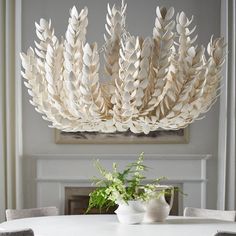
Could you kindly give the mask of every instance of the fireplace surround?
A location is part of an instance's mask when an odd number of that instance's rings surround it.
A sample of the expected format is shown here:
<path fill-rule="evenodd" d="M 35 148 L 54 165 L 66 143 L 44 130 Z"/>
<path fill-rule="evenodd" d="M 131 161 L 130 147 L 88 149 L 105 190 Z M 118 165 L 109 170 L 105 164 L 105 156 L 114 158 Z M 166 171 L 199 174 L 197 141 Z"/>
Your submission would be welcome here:
<path fill-rule="evenodd" d="M 50 155 L 41 154 L 27 157 L 32 169 L 36 169 L 32 173 L 32 180 L 28 188 L 30 192 L 28 196 L 33 196 L 28 203 L 29 206 L 43 206 L 54 205 L 59 208 L 62 215 L 65 211 L 65 191 L 66 187 L 91 187 L 91 177 L 98 175 L 97 171 L 94 169 L 93 162 L 96 159 L 100 159 L 104 166 L 108 168 L 112 165 L 113 162 L 117 162 L 121 168 L 137 158 L 138 154 L 89 154 L 67 155 L 62 154 Z M 183 154 L 179 155 L 175 154 L 145 154 L 145 165 L 152 167 L 147 173 L 147 181 L 151 181 L 158 177 L 163 176 L 169 177 L 163 184 L 167 184 L 180 186 L 184 193 L 189 195 L 186 197 L 179 197 L 178 202 L 178 212 L 181 215 L 185 206 L 190 206 L 206 208 L 206 202 L 207 172 L 206 164 L 211 155 L 195 154 Z"/>

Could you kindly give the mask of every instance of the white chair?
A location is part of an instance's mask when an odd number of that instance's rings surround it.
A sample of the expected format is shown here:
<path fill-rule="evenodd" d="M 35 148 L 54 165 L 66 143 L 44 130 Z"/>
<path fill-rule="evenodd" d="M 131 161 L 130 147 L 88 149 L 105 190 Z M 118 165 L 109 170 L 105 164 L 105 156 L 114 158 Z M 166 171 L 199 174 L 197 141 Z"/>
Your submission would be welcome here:
<path fill-rule="evenodd" d="M 222 231 L 217 233 L 213 236 L 236 236 L 236 232 L 230 232 Z"/>
<path fill-rule="evenodd" d="M 202 209 L 198 208 L 186 207 L 184 210 L 184 216 L 195 217 L 201 217 L 215 219 L 221 220 L 230 221 L 234 222 L 236 219 L 236 211 L 224 211 L 218 210 Z"/>
<path fill-rule="evenodd" d="M 13 220 L 16 219 L 27 218 L 32 217 L 49 216 L 55 216 L 59 214 L 59 212 L 58 208 L 54 207 L 41 207 L 43 208 L 39 208 L 23 209 L 18 210 L 14 209 L 7 209 L 6 212 L 6 217 L 7 221 Z"/>
<path fill-rule="evenodd" d="M 0 236 L 34 236 L 34 233 L 32 229 L 24 229 L 26 230 L 8 231 L 4 231 L 0 232 Z"/>

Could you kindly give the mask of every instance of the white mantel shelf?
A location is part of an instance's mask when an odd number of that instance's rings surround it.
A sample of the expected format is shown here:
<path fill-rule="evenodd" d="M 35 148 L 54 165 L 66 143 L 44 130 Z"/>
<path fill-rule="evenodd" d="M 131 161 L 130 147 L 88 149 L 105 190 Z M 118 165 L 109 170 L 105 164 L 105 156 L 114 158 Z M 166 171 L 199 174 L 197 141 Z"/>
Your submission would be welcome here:
<path fill-rule="evenodd" d="M 25 156 L 25 158 L 42 159 L 71 159 L 78 159 L 82 160 L 97 159 L 97 158 L 107 160 L 132 160 L 138 157 L 138 154 L 107 154 L 100 153 L 102 154 L 34 154 L 29 156 Z M 212 156 L 211 154 L 148 154 L 144 153 L 145 160 L 207 160 L 213 157 Z"/>
<path fill-rule="evenodd" d="M 72 178 L 71 179 L 65 178 L 36 178 L 36 181 L 39 182 L 53 182 L 68 183 L 85 184 L 92 184 L 92 180 L 87 179 L 83 179 L 79 178 L 78 179 Z M 205 179 L 167 179 L 161 182 L 164 184 L 168 184 L 169 183 L 173 184 L 177 184 L 185 182 L 192 183 L 197 183 L 201 182 L 205 183 L 209 180 Z M 154 179 L 148 179 L 144 182 L 150 182 L 154 181 Z"/>

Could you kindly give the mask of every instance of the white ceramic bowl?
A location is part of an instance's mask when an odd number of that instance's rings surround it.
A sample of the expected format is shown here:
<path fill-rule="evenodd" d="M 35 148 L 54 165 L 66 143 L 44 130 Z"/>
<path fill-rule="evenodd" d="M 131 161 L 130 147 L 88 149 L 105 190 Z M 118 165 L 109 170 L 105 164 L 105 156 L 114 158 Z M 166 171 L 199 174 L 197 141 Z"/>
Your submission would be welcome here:
<path fill-rule="evenodd" d="M 144 218 L 144 213 L 138 213 L 128 214 L 116 213 L 117 216 L 120 223 L 125 224 L 138 224 L 142 223 L 142 222 Z"/>

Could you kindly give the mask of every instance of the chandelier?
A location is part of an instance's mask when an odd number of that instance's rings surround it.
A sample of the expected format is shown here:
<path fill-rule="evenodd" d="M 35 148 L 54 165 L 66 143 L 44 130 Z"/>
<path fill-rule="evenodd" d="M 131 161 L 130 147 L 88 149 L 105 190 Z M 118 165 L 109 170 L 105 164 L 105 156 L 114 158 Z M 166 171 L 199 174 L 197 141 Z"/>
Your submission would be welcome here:
<path fill-rule="evenodd" d="M 22 76 L 26 79 L 24 83 L 31 97 L 30 103 L 34 106 L 37 112 L 42 113 L 44 119 L 51 122 L 50 126 L 67 132 L 87 131 L 110 132 L 123 132 L 129 130 L 134 133 L 143 133 L 147 134 L 160 128 L 165 129 L 178 129 L 183 128 L 197 119 L 201 119 L 201 115 L 209 110 L 216 100 L 218 94 L 221 70 L 225 56 L 224 50 L 225 46 L 223 38 L 210 39 L 207 49 L 208 56 L 205 56 L 205 47 L 193 45 L 198 36 L 192 36 L 196 27 L 190 27 L 194 17 L 188 19 L 184 12 L 178 13 L 174 21 L 174 8 L 157 7 L 155 24 L 152 37 L 143 38 L 131 36 L 125 28 L 126 12 L 127 5 L 122 1 L 121 8 L 115 5 L 111 8 L 108 3 L 105 28 L 107 33 L 103 35 L 106 43 L 99 49 L 96 43 L 90 44 L 86 43 L 86 34 L 88 22 L 88 7 L 83 8 L 79 14 L 75 6 L 70 11 L 70 17 L 64 39 L 59 40 L 55 35 L 50 20 L 40 19 L 39 24 L 35 22 L 36 32 L 39 42 L 35 42 L 35 49 L 29 48 L 26 53 L 21 54 L 23 69 Z M 102 53 L 104 54 L 105 62 L 104 69 L 109 78 L 108 80 L 100 80 L 99 75 L 100 60 L 98 55 Z"/>

